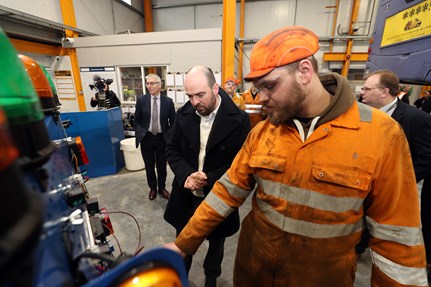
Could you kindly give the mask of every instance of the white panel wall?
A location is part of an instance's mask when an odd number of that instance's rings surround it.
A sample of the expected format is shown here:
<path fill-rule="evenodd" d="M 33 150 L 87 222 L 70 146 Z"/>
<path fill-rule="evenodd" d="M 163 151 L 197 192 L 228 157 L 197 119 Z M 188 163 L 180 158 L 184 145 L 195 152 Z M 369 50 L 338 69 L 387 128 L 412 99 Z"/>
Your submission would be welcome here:
<path fill-rule="evenodd" d="M 32 15 L 60 23 L 63 23 L 62 18 L 61 10 L 59 0 L 17 0 L 13 1 L 9 0 L 0 0 L 0 5 Z"/>
<path fill-rule="evenodd" d="M 270 32 L 284 26 L 295 25 L 295 17 L 296 1 L 292 0 L 286 1 L 263 1 L 246 3 L 245 10 L 245 19 L 244 23 L 245 27 L 244 31 L 245 37 L 251 39 L 255 38 L 259 39 L 261 38 Z M 239 5 L 237 5 L 237 19 L 239 19 Z"/>
<path fill-rule="evenodd" d="M 221 29 L 201 29 L 199 30 L 188 30 L 164 32 L 142 33 L 125 35 L 100 36 L 79 38 L 75 40 L 75 45 L 81 67 L 122 65 L 167 65 L 172 72 L 186 72 L 191 66 L 199 64 L 206 65 L 219 72 L 221 65 Z"/>
<path fill-rule="evenodd" d="M 106 33 L 109 34 L 114 34 L 123 33 L 129 31 L 135 33 L 145 32 L 145 21 L 142 15 L 134 12 L 129 9 L 123 5 L 120 4 L 114 1 L 113 3 L 114 11 L 114 15 L 115 29 L 114 33 Z M 143 9 L 142 7 L 143 0 L 139 0 L 141 8 L 137 9 L 143 13 Z M 100 33 L 98 34 L 105 35 Z"/>
<path fill-rule="evenodd" d="M 113 18 L 113 5 L 111 1 L 95 0 L 88 1 L 84 0 L 74 0 L 73 4 L 75 12 L 75 16 L 77 25 L 80 29 L 86 30 L 101 35 L 114 34 L 115 30 Z"/>
<path fill-rule="evenodd" d="M 214 4 L 212 5 L 201 5 L 195 6 L 195 26 L 200 28 L 215 28 L 222 27 L 223 19 L 222 11 L 223 11 L 223 4 Z M 237 19 L 238 21 L 239 17 L 238 15 Z"/>
<path fill-rule="evenodd" d="M 144 18 L 139 14 L 113 0 L 74 0 L 73 3 L 75 16 L 76 20 L 77 28 L 87 31 L 102 35 L 110 35 L 129 30 L 133 32 L 145 32 Z M 5 0 L 0 0 L 0 5 L 32 15 L 63 24 L 63 19 L 59 0 L 21 0 L 17 1 Z M 143 13 L 141 1 L 135 0 L 138 10 Z"/>
<path fill-rule="evenodd" d="M 163 31 L 182 30 L 195 29 L 194 10 L 194 6 L 187 6 L 189 7 L 184 7 L 161 9 L 157 9 L 153 10 L 153 25 L 155 31 Z"/>

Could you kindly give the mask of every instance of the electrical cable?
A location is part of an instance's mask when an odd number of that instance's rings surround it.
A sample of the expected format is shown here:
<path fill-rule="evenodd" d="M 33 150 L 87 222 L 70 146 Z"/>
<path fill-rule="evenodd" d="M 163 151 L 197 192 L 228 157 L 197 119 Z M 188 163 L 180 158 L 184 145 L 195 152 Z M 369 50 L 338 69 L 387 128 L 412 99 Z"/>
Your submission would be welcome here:
<path fill-rule="evenodd" d="M 238 45 L 243 54 L 248 60 L 250 63 L 250 59 L 244 50 L 244 48 L 239 45 Z M 244 68 L 244 64 L 243 62 L 243 66 Z"/>
<path fill-rule="evenodd" d="M 118 239 L 117 238 L 114 234 L 113 230 L 105 224 L 102 221 L 102 225 L 110 231 L 110 235 L 112 235 L 118 246 L 119 251 L 120 253 L 120 257 L 123 253 L 123 252 Z"/>
<path fill-rule="evenodd" d="M 145 246 L 141 246 L 141 230 L 138 222 L 134 216 L 129 213 L 122 211 L 110 211 L 109 213 L 106 211 L 109 217 L 109 214 L 125 214 L 131 217 L 135 222 L 138 229 L 138 246 L 134 254 L 135 255 L 142 251 L 142 250 L 144 247 Z"/>

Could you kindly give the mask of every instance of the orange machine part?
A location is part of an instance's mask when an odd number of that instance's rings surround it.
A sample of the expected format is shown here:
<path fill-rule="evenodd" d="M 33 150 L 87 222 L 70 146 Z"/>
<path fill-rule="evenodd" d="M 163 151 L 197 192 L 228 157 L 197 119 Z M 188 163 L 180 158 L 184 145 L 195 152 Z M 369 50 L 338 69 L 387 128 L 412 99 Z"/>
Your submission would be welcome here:
<path fill-rule="evenodd" d="M 88 156 L 86 152 L 85 147 L 80 136 L 77 136 L 75 140 L 76 143 L 79 149 L 81 156 L 81 157 L 83 164 L 89 164 L 89 161 Z"/>
<path fill-rule="evenodd" d="M 28 74 L 39 97 L 40 98 L 55 98 L 51 88 L 49 81 L 46 77 L 45 74 L 38 64 L 31 58 L 27 56 L 23 55 L 17 55 L 23 63 Z"/>
<path fill-rule="evenodd" d="M 160 267 L 152 269 L 143 271 L 133 275 L 118 285 L 121 287 L 182 287 L 181 282 L 177 274 L 173 269 L 165 267 Z"/>

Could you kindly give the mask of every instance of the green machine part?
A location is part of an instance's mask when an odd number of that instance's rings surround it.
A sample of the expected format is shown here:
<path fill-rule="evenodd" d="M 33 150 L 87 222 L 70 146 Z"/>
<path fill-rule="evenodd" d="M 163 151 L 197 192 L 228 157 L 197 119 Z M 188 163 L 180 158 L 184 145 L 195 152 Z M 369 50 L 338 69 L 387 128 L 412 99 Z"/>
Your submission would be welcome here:
<path fill-rule="evenodd" d="M 55 145 L 50 141 L 44 121 L 45 116 L 42 109 L 39 98 L 36 92 L 23 64 L 19 58 L 15 49 L 2 29 L 0 29 L 0 50 L 3 54 L 0 58 L 0 66 L 3 70 L 0 74 L 0 108 L 3 110 L 8 122 L 11 134 L 20 154 L 19 163 L 24 169 L 30 169 L 44 164 L 55 149 Z"/>

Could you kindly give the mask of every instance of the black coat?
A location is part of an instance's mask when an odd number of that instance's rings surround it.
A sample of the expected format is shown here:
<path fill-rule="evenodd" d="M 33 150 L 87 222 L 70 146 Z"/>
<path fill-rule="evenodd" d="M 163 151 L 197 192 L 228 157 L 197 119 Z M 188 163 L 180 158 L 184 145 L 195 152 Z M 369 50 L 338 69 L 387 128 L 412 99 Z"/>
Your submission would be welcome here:
<path fill-rule="evenodd" d="M 177 111 L 177 115 L 166 150 L 167 160 L 175 176 L 173 183 L 171 195 L 165 210 L 164 219 L 179 231 L 183 229 L 193 214 L 192 202 L 195 197 L 190 191 L 184 188 L 185 179 L 192 173 L 198 170 L 198 160 L 200 145 L 200 118 L 191 104 L 188 102 Z M 226 93 L 220 89 L 219 93 L 222 100 L 214 121 L 207 143 L 206 154 L 203 171 L 208 177 L 208 185 L 203 189 L 206 197 L 216 181 L 227 171 L 246 138 L 250 129 L 250 123 L 249 116 L 243 111 L 239 110 Z M 238 231 L 240 224 L 238 210 L 234 210 L 217 228 L 211 235 L 215 237 L 229 237 Z M 187 214 L 185 210 L 192 210 Z"/>
<path fill-rule="evenodd" d="M 431 175 L 431 115 L 428 114 L 418 109 L 399 100 L 398 99 L 398 104 L 392 115 L 392 116 L 401 126 L 405 134 L 409 144 L 410 149 L 415 173 L 417 182 Z"/>
<path fill-rule="evenodd" d="M 135 123 L 136 148 L 139 144 L 145 136 L 148 131 L 151 118 L 151 109 L 152 99 L 150 94 L 146 94 L 144 95 L 138 96 L 136 106 L 134 123 Z M 175 120 L 175 108 L 172 99 L 162 94 L 160 96 L 160 120 L 161 128 L 164 140 L 167 142 L 172 127 Z"/>

